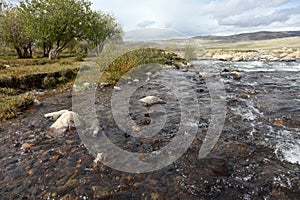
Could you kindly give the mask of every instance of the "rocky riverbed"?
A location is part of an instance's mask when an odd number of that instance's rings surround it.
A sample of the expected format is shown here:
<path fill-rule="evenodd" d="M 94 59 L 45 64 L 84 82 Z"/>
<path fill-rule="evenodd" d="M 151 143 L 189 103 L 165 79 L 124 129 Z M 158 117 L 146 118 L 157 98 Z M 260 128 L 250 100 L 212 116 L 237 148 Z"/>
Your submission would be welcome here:
<path fill-rule="evenodd" d="M 42 105 L 33 107 L 31 111 L 20 116 L 16 119 L 0 124 L 0 165 L 1 199 L 150 199 L 298 199 L 300 195 L 300 157 L 299 152 L 300 138 L 300 84 L 299 63 L 289 63 L 291 64 L 254 62 L 243 63 L 227 62 L 197 61 L 190 68 L 178 70 L 168 69 L 169 74 L 173 75 L 179 83 L 194 91 L 197 99 L 186 99 L 192 106 L 196 102 L 199 106 L 198 130 L 194 140 L 186 152 L 175 162 L 164 168 L 153 172 L 137 174 L 125 173 L 106 166 L 92 156 L 80 138 L 76 130 L 72 129 L 64 133 L 54 133 L 49 128 L 54 121 L 42 117 L 47 113 L 64 109 L 72 110 L 72 92 L 67 92 L 50 97 L 42 101 Z M 119 128 L 114 120 L 111 110 L 111 98 L 114 87 L 97 88 L 96 93 L 96 101 L 95 105 L 99 122 L 99 129 L 96 134 L 105 134 L 115 145 L 130 152 L 150 152 L 159 150 L 171 142 L 177 133 L 181 122 L 181 102 L 170 89 L 150 80 L 133 94 L 130 101 L 130 118 L 143 129 L 160 117 L 160 107 L 147 108 L 137 100 L 149 95 L 155 95 L 164 101 L 164 113 L 167 114 L 164 127 L 155 136 L 147 138 L 133 137 Z M 219 139 L 210 153 L 204 158 L 198 160 L 198 154 L 212 120 L 211 98 L 213 93 L 206 82 L 210 76 L 220 78 L 224 84 L 225 96 L 220 96 L 226 103 L 226 119 Z M 203 71 L 203 66 L 208 66 L 215 70 L 207 72 Z M 161 79 L 168 78 L 161 72 L 157 77 Z"/>

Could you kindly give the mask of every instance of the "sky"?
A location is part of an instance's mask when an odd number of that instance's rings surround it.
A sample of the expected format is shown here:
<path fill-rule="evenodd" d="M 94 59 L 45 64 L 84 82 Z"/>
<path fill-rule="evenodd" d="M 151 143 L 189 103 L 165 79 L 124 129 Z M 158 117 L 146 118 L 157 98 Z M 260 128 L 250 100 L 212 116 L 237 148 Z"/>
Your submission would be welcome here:
<path fill-rule="evenodd" d="M 171 30 L 182 34 L 189 37 L 204 35 L 228 35 L 248 32 L 265 31 L 285 31 L 300 30 L 300 0 L 171 0 L 153 0 L 149 1 L 143 0 L 91 0 L 93 4 L 92 9 L 99 10 L 113 14 L 125 32 L 133 32 L 136 30 L 153 30 L 157 29 L 166 30 Z"/>

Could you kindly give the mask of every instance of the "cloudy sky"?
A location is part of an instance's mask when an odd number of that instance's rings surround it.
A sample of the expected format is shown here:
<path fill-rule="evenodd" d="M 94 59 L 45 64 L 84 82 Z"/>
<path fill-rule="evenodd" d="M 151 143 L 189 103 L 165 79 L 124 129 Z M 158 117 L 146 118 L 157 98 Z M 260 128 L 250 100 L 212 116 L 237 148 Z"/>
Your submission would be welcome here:
<path fill-rule="evenodd" d="M 207 35 L 226 35 L 247 32 L 252 32 L 265 30 L 269 31 L 300 30 L 300 0 L 171 0 L 153 0 L 149 1 L 143 0 L 92 0 L 94 9 L 100 10 L 111 13 L 115 16 L 125 31 L 132 31 L 137 29 L 150 28 L 167 29 L 176 31 L 184 34 L 188 36 Z"/>

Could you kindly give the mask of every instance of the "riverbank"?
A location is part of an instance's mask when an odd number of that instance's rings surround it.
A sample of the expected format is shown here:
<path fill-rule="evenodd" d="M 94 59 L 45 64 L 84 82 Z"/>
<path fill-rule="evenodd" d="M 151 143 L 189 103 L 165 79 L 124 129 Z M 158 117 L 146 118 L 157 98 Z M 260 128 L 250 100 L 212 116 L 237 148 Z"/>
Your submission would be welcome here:
<path fill-rule="evenodd" d="M 99 59 L 95 56 L 91 56 L 84 59 L 82 56 L 78 57 L 67 56 L 56 60 L 48 60 L 44 58 L 28 59 L 16 60 L 11 58 L 0 60 L 0 122 L 12 119 L 29 108 L 35 103 L 39 104 L 38 101 L 45 96 L 69 89 L 73 84 L 79 70 L 89 70 L 89 72 L 97 74 L 100 69 L 96 65 L 102 66 L 104 63 L 97 63 Z M 89 77 L 85 77 L 87 82 L 80 83 L 80 85 L 76 85 L 76 90 L 83 90 L 92 85 L 104 83 L 110 85 L 114 85 L 122 76 L 126 72 L 139 65 L 151 63 L 156 63 L 164 65 L 169 65 L 178 68 L 188 65 L 188 62 L 174 53 L 165 51 L 160 49 L 146 48 L 142 48 L 137 50 L 127 52 L 123 55 L 110 63 L 108 67 L 104 71 L 99 83 L 89 83 Z"/>
<path fill-rule="evenodd" d="M 0 122 L 11 119 L 19 115 L 35 104 L 39 104 L 39 100 L 62 91 L 71 86 L 81 65 L 81 61 L 78 61 L 76 57 L 67 57 L 59 60 L 48 60 L 44 58 L 28 59 L 21 59 L 17 60 L 12 58 L 0 60 L 0 98 L 1 96 L 0 105 Z"/>

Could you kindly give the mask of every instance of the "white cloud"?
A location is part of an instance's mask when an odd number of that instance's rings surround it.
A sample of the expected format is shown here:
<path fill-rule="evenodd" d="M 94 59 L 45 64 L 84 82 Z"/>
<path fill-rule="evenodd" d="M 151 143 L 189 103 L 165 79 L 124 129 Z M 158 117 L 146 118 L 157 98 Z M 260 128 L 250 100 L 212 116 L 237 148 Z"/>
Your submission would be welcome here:
<path fill-rule="evenodd" d="M 297 15 L 300 15 L 300 2 L 297 0 L 201 0 L 188 0 L 184 1 L 180 0 L 154 0 L 150 1 L 130 0 L 93 0 L 94 5 L 94 9 L 99 9 L 108 12 L 112 12 L 126 31 L 136 30 L 135 29 L 148 27 L 153 28 L 167 28 L 175 30 L 191 36 L 207 34 L 217 34 L 217 35 L 238 33 L 243 32 L 250 32 L 262 30 L 283 30 L 296 29 L 299 24 Z"/>
<path fill-rule="evenodd" d="M 269 25 L 275 22 L 285 22 L 290 19 L 291 16 L 296 14 L 300 14 L 300 7 L 296 7 L 296 8 L 277 10 L 271 13 L 264 15 L 256 15 L 253 13 L 249 13 L 249 14 L 245 16 L 241 15 L 230 17 L 223 19 L 219 20 L 220 25 L 225 25 L 241 27 L 252 27 L 256 26 Z"/>

